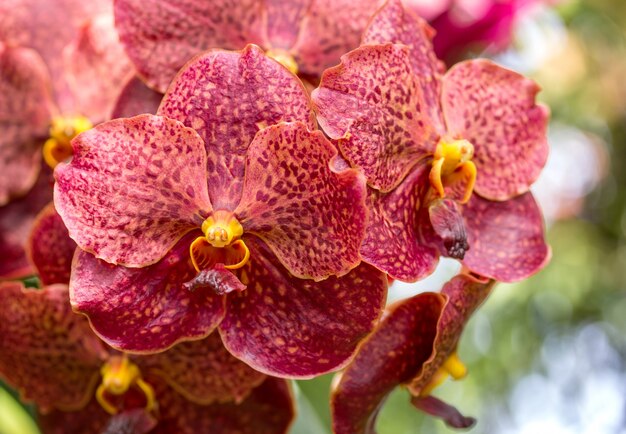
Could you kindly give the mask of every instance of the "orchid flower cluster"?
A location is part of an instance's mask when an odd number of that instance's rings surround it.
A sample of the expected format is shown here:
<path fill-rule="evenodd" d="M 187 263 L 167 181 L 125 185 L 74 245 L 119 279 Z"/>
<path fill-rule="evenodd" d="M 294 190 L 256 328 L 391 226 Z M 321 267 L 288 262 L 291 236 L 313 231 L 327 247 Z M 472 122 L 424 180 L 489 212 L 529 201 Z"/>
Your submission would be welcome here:
<path fill-rule="evenodd" d="M 338 371 L 330 402 L 336 434 L 374 433 L 377 414 L 387 395 L 398 385 L 409 389 L 413 406 L 456 427 L 470 427 L 474 421 L 431 394 L 448 376 L 461 379 L 467 372 L 455 352 L 464 325 L 497 283 L 519 281 L 539 271 L 549 260 L 541 213 L 529 190 L 547 160 L 547 108 L 535 102 L 537 84 L 488 60 L 466 60 L 446 69 L 433 50 L 434 31 L 418 13 L 432 18 L 439 13 L 417 2 L 395 0 L 209 1 L 193 0 L 10 0 L 0 3 L 0 237 L 2 253 L 0 295 L 0 377 L 37 407 L 41 429 L 47 433 L 287 433 L 295 415 L 290 379 L 306 379 Z M 438 292 L 423 293 L 385 308 L 388 285 L 394 279 L 413 283 L 433 272 L 441 255 L 461 261 L 463 270 Z M 36 274 L 41 288 L 26 288 L 21 280 Z"/>

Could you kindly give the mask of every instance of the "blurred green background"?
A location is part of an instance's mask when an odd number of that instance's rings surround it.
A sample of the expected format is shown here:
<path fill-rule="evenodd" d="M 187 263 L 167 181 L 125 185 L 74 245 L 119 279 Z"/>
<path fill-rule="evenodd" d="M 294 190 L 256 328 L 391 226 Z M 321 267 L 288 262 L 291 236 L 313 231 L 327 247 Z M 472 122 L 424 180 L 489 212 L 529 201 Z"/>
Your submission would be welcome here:
<path fill-rule="evenodd" d="M 464 381 L 447 382 L 433 393 L 459 408 L 463 413 L 479 418 L 473 433 L 626 434 L 626 4 L 625 0 L 565 1 L 552 8 L 536 8 L 517 24 L 515 45 L 495 59 L 536 79 L 544 89 L 539 97 L 551 107 L 553 115 L 550 130 L 552 152 L 547 168 L 534 190 L 546 212 L 549 241 L 553 250 L 553 260 L 543 272 L 518 285 L 501 285 L 469 323 L 458 351 L 471 373 Z M 384 406 L 378 425 L 381 434 L 451 433 L 442 423 L 412 409 L 407 391 L 397 389 Z M 331 375 L 314 380 L 297 382 L 300 415 L 292 432 L 299 434 L 322 434 L 330 432 L 328 397 Z M 27 412 L 10 397 L 13 392 L 0 388 L 0 434 L 28 434 L 37 432 Z M 430 290 L 438 290 L 442 282 L 439 277 L 426 283 Z M 405 296 L 412 290 L 405 286 L 394 288 L 395 296 Z"/>

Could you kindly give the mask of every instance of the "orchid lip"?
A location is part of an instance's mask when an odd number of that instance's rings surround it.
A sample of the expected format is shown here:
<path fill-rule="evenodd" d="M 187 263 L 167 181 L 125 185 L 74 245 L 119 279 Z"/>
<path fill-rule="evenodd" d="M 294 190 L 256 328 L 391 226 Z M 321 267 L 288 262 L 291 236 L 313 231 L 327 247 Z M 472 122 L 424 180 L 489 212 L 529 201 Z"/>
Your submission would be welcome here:
<path fill-rule="evenodd" d="M 431 185 L 440 197 L 445 197 L 445 185 L 455 182 L 455 175 L 460 174 L 468 180 L 462 197 L 460 203 L 467 203 L 471 197 L 476 179 L 476 167 L 472 160 L 474 153 L 474 146 L 468 141 L 464 139 L 452 139 L 442 138 L 437 145 L 433 158 L 431 171 L 429 177 Z"/>
<path fill-rule="evenodd" d="M 102 380 L 96 392 L 96 398 L 104 410 L 113 415 L 119 412 L 118 408 L 107 399 L 106 394 L 120 396 L 126 393 L 131 387 L 135 386 L 141 390 L 144 394 L 146 399 L 146 411 L 150 412 L 156 408 L 156 403 L 155 394 L 153 388 L 143 380 L 141 373 L 137 365 L 132 362 L 125 356 L 113 356 L 102 366 L 101 370 Z"/>
<path fill-rule="evenodd" d="M 50 136 L 43 145 L 43 157 L 45 162 L 53 169 L 61 162 L 65 161 L 72 156 L 73 152 L 70 141 L 79 134 L 94 127 L 89 119 L 80 115 L 67 117 L 57 116 L 52 119 L 49 131 Z"/>

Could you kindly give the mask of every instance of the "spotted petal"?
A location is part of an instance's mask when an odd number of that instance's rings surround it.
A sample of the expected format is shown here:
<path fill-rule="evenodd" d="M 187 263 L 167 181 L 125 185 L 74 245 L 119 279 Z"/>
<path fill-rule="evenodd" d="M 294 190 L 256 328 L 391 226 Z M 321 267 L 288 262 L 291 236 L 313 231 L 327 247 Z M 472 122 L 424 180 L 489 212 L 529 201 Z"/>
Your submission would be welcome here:
<path fill-rule="evenodd" d="M 392 278 L 410 282 L 415 281 L 432 273 L 438 261 L 438 253 L 436 249 L 422 241 L 422 227 L 424 222 L 420 218 L 419 211 L 422 205 L 423 189 L 428 186 L 428 165 L 420 164 L 402 182 L 396 189 L 389 193 L 383 193 L 368 187 L 368 194 L 367 203 L 370 214 L 365 238 L 361 247 L 361 253 L 364 261 L 387 273 Z"/>
<path fill-rule="evenodd" d="M 84 434 L 103 434 L 103 429 L 111 419 L 111 415 L 106 412 L 93 396 L 87 406 L 79 410 L 70 412 L 55 410 L 45 414 L 38 414 L 37 421 L 42 432 L 46 434 L 65 434 L 69 433 Z"/>
<path fill-rule="evenodd" d="M 281 65 L 264 55 L 258 47 L 250 45 L 240 52 L 215 51 L 198 56 L 181 71 L 166 94 L 159 110 L 159 114 L 175 119 L 196 130 L 205 142 L 208 158 L 209 194 L 215 209 L 233 210 L 239 201 L 243 178 L 246 152 L 256 133 L 261 129 L 281 122 L 302 121 L 311 129 L 315 127 L 308 95 L 301 82 Z"/>
<path fill-rule="evenodd" d="M 216 402 L 221 403 L 231 401 L 241 402 L 247 397 L 252 389 L 262 383 L 266 377 L 232 356 L 224 347 L 218 333 L 212 333 L 206 339 L 190 342 L 182 342 L 167 351 L 154 355 L 143 357 L 138 356 L 134 359 L 140 366 L 142 370 L 165 379 L 169 385 L 191 402 L 206 405 Z"/>
<path fill-rule="evenodd" d="M 340 381 L 331 393 L 331 408 L 333 419 L 333 429 L 336 434 L 374 434 L 377 415 L 387 395 L 397 386 L 411 380 L 419 371 L 422 365 L 431 355 L 437 330 L 437 324 L 444 305 L 444 299 L 441 295 L 433 293 L 423 293 L 409 299 L 401 301 L 389 308 L 389 313 L 370 337 L 364 342 L 356 356 L 340 377 Z"/>
<path fill-rule="evenodd" d="M 101 343 L 91 331 L 84 317 L 73 313 L 68 302 L 67 285 L 54 285 L 41 290 L 26 290 L 21 283 L 5 283 L 0 284 L 0 367 L 0 376 L 20 392 L 23 400 L 36 402 L 42 412 L 46 412 L 53 408 L 70 411 L 78 409 L 86 405 L 93 391 L 101 362 L 107 355 Z"/>
<path fill-rule="evenodd" d="M 117 100 L 110 116 L 111 119 L 126 117 L 130 117 L 145 113 L 155 114 L 159 106 L 163 95 L 147 87 L 139 78 L 135 76 L 130 79 L 123 88 Z"/>
<path fill-rule="evenodd" d="M 410 58 L 414 73 L 420 75 L 425 104 L 424 110 L 438 131 L 444 131 L 444 124 L 440 105 L 441 85 L 441 73 L 445 70 L 445 66 L 435 55 L 432 44 L 434 32 L 425 20 L 404 7 L 400 0 L 389 0 L 372 18 L 363 34 L 362 44 L 383 44 L 387 43 L 404 44 L 410 48 Z"/>
<path fill-rule="evenodd" d="M 26 196 L 12 201 L 8 204 L 0 207 L 0 258 L 0 279 L 9 279 L 23 277 L 37 273 L 28 256 L 26 248 L 33 222 L 38 214 L 52 199 L 52 188 L 53 180 L 51 170 L 44 165 L 35 184 Z"/>
<path fill-rule="evenodd" d="M 35 221 L 29 238 L 28 249 L 31 260 L 37 269 L 37 273 L 43 285 L 58 283 L 68 284 L 70 280 L 71 265 L 76 247 L 75 243 L 70 237 L 52 202 L 39 213 Z"/>
<path fill-rule="evenodd" d="M 51 101 L 50 90 L 50 82 L 45 65 L 37 53 L 30 49 L 22 48 L 9 48 L 0 42 L 0 110 L 0 181 L 0 207 L 16 197 L 23 196 L 34 184 L 40 169 L 41 147 L 47 137 L 48 129 L 54 108 Z"/>
<path fill-rule="evenodd" d="M 120 350 L 145 353 L 162 351 L 183 340 L 190 340 L 203 338 L 212 332 L 224 315 L 224 300 L 212 291 L 189 291 L 182 285 L 196 275 L 189 257 L 189 245 L 200 232 L 186 235 L 160 262 L 150 266 L 137 269 L 111 265 L 94 257 L 90 254 L 82 251 L 77 254 L 70 284 L 71 302 L 74 309 L 87 315 L 94 330 L 108 344 Z"/>
<path fill-rule="evenodd" d="M 463 207 L 463 212 L 470 248 L 462 263 L 475 273 L 504 282 L 512 282 L 524 279 L 534 274 L 546 265 L 550 258 L 550 249 L 545 240 L 544 226 L 541 212 L 531 193 L 527 193 L 513 199 L 502 202 L 492 202 L 474 195 L 468 204 Z"/>
<path fill-rule="evenodd" d="M 256 0 L 222 0 L 209 2 L 200 0 L 119 0 L 114 3 L 116 23 L 122 42 L 140 74 L 146 79 L 149 86 L 160 92 L 165 92 L 172 79 L 185 63 L 195 55 L 210 48 L 239 49 L 251 42 L 262 44 L 264 40 L 264 25 L 263 2 Z"/>
<path fill-rule="evenodd" d="M 211 208 L 206 185 L 206 156 L 202 141 L 195 131 L 174 120 L 146 114 L 127 119 L 118 119 L 104 123 L 78 136 L 72 143 L 74 156 L 69 164 L 62 164 L 56 168 L 55 205 L 72 237 L 81 248 L 108 262 L 136 267 L 152 264 L 162 258 L 185 233 L 199 227 Z"/>
<path fill-rule="evenodd" d="M 326 133 L 335 140 L 350 163 L 362 170 L 366 177 L 369 185 L 384 192 L 388 192 L 397 186 L 419 160 L 434 151 L 438 137 L 436 129 L 428 119 L 422 81 L 412 70 L 409 47 L 390 45 L 363 46 L 343 56 L 341 65 L 325 71 L 319 88 L 313 91 L 312 96 L 318 112 L 318 121 Z"/>
<path fill-rule="evenodd" d="M 284 123 L 264 129 L 257 134 L 248 151 L 244 185 L 241 202 L 235 212 L 240 219 L 245 231 L 257 235 L 265 241 L 285 267 L 296 277 L 322 280 L 331 275 L 344 275 L 360 262 L 359 248 L 365 231 L 366 211 L 364 203 L 365 182 L 356 170 L 335 171 L 332 167 L 332 160 L 338 153 L 321 131 L 310 132 L 304 123 Z"/>
<path fill-rule="evenodd" d="M 200 433 L 223 434 L 286 434 L 295 415 L 292 393 L 287 381 L 272 378 L 268 378 L 258 387 L 241 403 L 228 403 L 205 406 L 193 404 L 185 400 L 182 396 L 166 390 L 158 390 L 161 418 L 157 427 L 153 432 L 157 434 L 195 434 Z"/>
<path fill-rule="evenodd" d="M 539 90 L 537 84 L 519 74 L 501 67 L 487 60 L 473 60 L 460 63 L 449 70 L 444 79 L 442 94 L 442 104 L 449 133 L 454 137 L 461 137 L 471 142 L 475 147 L 474 161 L 478 173 L 474 190 L 483 197 L 494 200 L 505 200 L 525 192 L 537 178 L 547 159 L 548 149 L 546 135 L 548 108 L 535 102 L 535 96 Z"/>
<path fill-rule="evenodd" d="M 291 50 L 295 55 L 299 71 L 318 80 L 324 70 L 339 63 L 340 56 L 359 46 L 361 35 L 368 21 L 379 5 L 380 0 L 312 0 L 306 18 L 302 21 L 298 40 Z"/>
<path fill-rule="evenodd" d="M 227 315 L 219 327 L 225 346 L 231 353 L 259 371 L 276 376 L 292 378 L 310 378 L 319 374 L 339 369 L 346 364 L 355 351 L 358 344 L 374 328 L 383 307 L 386 294 L 386 279 L 384 275 L 368 265 L 362 265 L 342 278 L 331 277 L 321 282 L 293 278 L 263 245 L 251 237 L 245 241 L 251 249 L 251 259 L 239 273 L 240 280 L 249 286 L 246 291 L 230 294 L 228 298 Z"/>

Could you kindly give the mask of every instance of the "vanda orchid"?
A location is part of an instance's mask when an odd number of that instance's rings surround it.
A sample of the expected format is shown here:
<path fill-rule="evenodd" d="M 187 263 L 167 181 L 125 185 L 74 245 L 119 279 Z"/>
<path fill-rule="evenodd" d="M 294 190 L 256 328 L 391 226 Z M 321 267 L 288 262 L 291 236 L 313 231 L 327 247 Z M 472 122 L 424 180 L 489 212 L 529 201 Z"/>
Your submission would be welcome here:
<path fill-rule="evenodd" d="M 340 368 L 349 360 L 360 340 L 371 331 L 381 312 L 386 292 L 386 277 L 369 265 L 360 265 L 359 249 L 366 223 L 365 182 L 355 169 L 341 169 L 334 148 L 316 128 L 307 92 L 294 75 L 253 45 L 240 52 L 214 51 L 197 56 L 179 74 L 165 96 L 157 114 L 110 121 L 78 136 L 73 142 L 74 156 L 70 163 L 56 167 L 55 204 L 71 236 L 83 251 L 76 255 L 70 286 L 73 308 L 87 315 L 95 331 L 109 344 L 118 349 L 135 352 L 163 351 L 179 341 L 203 338 L 218 327 L 227 350 L 259 371 L 279 376 L 308 377 Z"/>
<path fill-rule="evenodd" d="M 444 75 L 432 49 L 430 28 L 422 19 L 405 10 L 399 0 L 390 0 L 374 17 L 365 32 L 361 47 L 343 56 L 341 65 L 327 70 L 313 96 L 322 128 L 337 144 L 348 161 L 364 173 L 370 188 L 368 200 L 372 215 L 362 248 L 363 259 L 395 278 L 411 282 L 432 272 L 440 253 L 463 260 L 463 264 L 478 274 L 502 281 L 518 281 L 538 271 L 548 260 L 549 250 L 545 243 L 540 210 L 528 190 L 545 163 L 548 151 L 546 137 L 547 108 L 535 102 L 538 85 L 520 75 L 486 60 L 470 60 L 455 65 Z"/>

